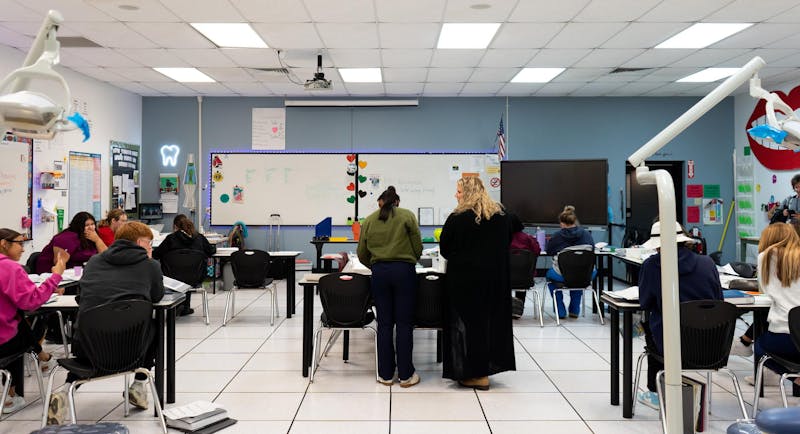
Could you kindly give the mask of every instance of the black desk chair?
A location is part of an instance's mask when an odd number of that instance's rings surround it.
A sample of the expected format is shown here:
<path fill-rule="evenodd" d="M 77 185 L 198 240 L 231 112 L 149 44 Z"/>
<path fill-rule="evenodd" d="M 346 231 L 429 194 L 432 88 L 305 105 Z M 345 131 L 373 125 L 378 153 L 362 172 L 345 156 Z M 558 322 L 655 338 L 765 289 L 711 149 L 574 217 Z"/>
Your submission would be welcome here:
<path fill-rule="evenodd" d="M 593 251 L 585 250 L 563 250 L 557 254 L 558 267 L 565 282 L 550 281 L 557 286 L 553 291 L 553 311 L 556 318 L 557 325 L 561 325 L 557 310 L 556 303 L 556 292 L 581 291 L 591 291 L 601 324 L 605 325 L 602 311 L 599 305 L 599 295 L 597 290 L 592 287 L 592 279 L 595 263 L 595 255 Z M 581 312 L 585 316 L 586 310 L 582 299 Z"/>
<path fill-rule="evenodd" d="M 510 273 L 511 289 L 514 291 L 533 291 L 534 308 L 535 316 L 538 315 L 541 328 L 543 325 L 543 317 L 542 294 L 535 286 L 534 276 L 538 255 L 528 250 L 521 250 L 515 249 L 510 252 Z"/>
<path fill-rule="evenodd" d="M 189 307 L 190 299 L 189 297 L 191 292 L 197 292 L 202 294 L 203 313 L 205 318 L 205 324 L 209 326 L 209 312 L 207 294 L 207 290 L 201 286 L 207 274 L 207 266 L 208 260 L 205 253 L 197 250 L 187 249 L 180 249 L 171 251 L 164 255 L 160 261 L 162 271 L 165 276 L 178 280 L 192 287 L 187 292 L 186 308 Z"/>
<path fill-rule="evenodd" d="M 235 315 L 235 292 L 240 289 L 251 288 L 265 289 L 270 292 L 271 310 L 270 325 L 274 325 L 274 317 L 279 315 L 277 301 L 277 287 L 273 279 L 268 277 L 270 262 L 270 256 L 266 251 L 250 249 L 235 251 L 231 256 L 231 263 L 234 276 L 234 284 L 226 296 L 224 315 L 222 325 L 226 326 L 228 319 L 229 306 L 231 314 L 231 320 Z"/>
<path fill-rule="evenodd" d="M 43 403 L 49 403 L 51 397 L 55 371 L 60 367 L 80 378 L 69 385 L 68 395 L 71 423 L 76 424 L 77 420 L 74 402 L 74 393 L 78 385 L 88 382 L 125 375 L 124 400 L 124 415 L 128 417 L 128 375 L 140 373 L 147 376 L 151 389 L 151 393 L 163 433 L 167 434 L 167 429 L 153 378 L 149 369 L 144 368 L 153 336 L 151 328 L 153 307 L 151 302 L 144 300 L 123 300 L 96 306 L 81 313 L 77 335 L 86 360 L 73 358 L 57 359 L 58 364 L 51 373 Z M 44 411 L 42 418 L 42 428 L 47 424 L 47 411 Z"/>
<path fill-rule="evenodd" d="M 758 412 L 760 394 L 763 377 L 764 364 L 770 359 L 792 372 L 783 374 L 782 373 L 779 385 L 780 387 L 783 407 L 787 409 L 788 405 L 785 383 L 786 378 L 800 378 L 800 360 L 792 360 L 772 354 L 767 353 L 759 360 L 756 373 L 755 395 L 754 400 L 752 417 L 755 418 Z M 795 346 L 800 350 L 800 306 L 790 309 L 788 316 L 788 322 L 791 338 Z"/>
<path fill-rule="evenodd" d="M 36 272 L 36 264 L 41 253 L 40 251 L 36 251 L 31 253 L 26 262 L 25 267 L 28 273 L 32 274 Z"/>
<path fill-rule="evenodd" d="M 374 334 L 376 377 L 378 381 L 377 330 L 369 325 L 374 321 L 375 316 L 371 309 L 372 301 L 369 277 L 358 273 L 332 273 L 319 278 L 318 288 L 323 311 L 320 318 L 319 327 L 315 334 L 312 356 L 312 363 L 309 381 L 313 382 L 315 372 L 319 364 L 318 358 L 325 356 L 333 341 L 334 335 L 329 339 L 324 350 L 319 351 L 322 344 L 321 337 L 322 329 L 329 329 L 334 331 L 369 330 Z"/>
<path fill-rule="evenodd" d="M 735 305 L 719 300 L 701 300 L 680 303 L 680 330 L 682 371 L 704 372 L 706 376 L 707 415 L 710 414 L 712 391 L 712 382 L 711 373 L 723 371 L 730 376 L 738 399 L 743 419 L 747 419 L 746 409 L 737 377 L 727 366 L 735 325 L 740 312 Z M 638 392 L 642 361 L 648 354 L 663 362 L 663 357 L 657 354 L 650 354 L 650 349 L 646 348 L 637 361 L 634 393 Z M 666 419 L 664 412 L 664 401 L 661 380 L 664 374 L 663 370 L 658 372 L 656 382 L 660 403 L 660 410 L 663 424 Z M 633 401 L 633 411 L 637 401 Z M 666 432 L 666 424 L 663 431 Z"/>
<path fill-rule="evenodd" d="M 21 351 L 15 354 L 0 358 L 0 376 L 3 382 L 2 393 L 0 396 L 0 403 L 5 403 L 11 384 L 11 373 L 4 368 L 18 359 L 26 356 L 26 355 L 30 357 L 32 364 L 32 369 L 35 373 L 41 397 L 45 393 L 42 373 L 38 363 L 38 355 L 32 350 L 27 351 Z M 45 414 L 47 408 L 43 401 L 43 410 Z M 0 420 L 2 420 L 3 415 L 0 411 Z M 24 379 L 17 379 L 20 381 L 24 381 Z"/>
<path fill-rule="evenodd" d="M 437 330 L 436 360 L 438 364 L 442 361 L 442 336 L 445 323 L 446 296 L 445 279 L 445 274 L 436 272 L 429 272 L 422 274 L 418 274 L 418 287 L 416 295 L 415 316 L 414 329 L 427 330 Z"/>

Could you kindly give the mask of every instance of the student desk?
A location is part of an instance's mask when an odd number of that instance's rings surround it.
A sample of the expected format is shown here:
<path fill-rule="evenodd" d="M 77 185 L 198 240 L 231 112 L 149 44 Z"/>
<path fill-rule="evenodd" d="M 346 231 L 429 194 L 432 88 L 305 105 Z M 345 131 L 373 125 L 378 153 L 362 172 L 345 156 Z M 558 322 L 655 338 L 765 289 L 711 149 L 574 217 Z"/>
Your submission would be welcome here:
<path fill-rule="evenodd" d="M 312 239 L 310 243 L 314 245 L 316 250 L 315 265 L 312 271 L 318 273 L 324 270 L 322 262 L 322 252 L 324 244 L 358 244 L 359 240 L 348 239 L 346 240 L 338 241 L 322 240 Z M 426 244 L 438 244 L 438 241 L 422 241 L 423 245 Z"/>
<path fill-rule="evenodd" d="M 287 266 L 286 288 L 286 317 L 290 319 L 295 312 L 296 264 L 296 257 L 304 252 L 299 251 L 269 251 L 268 253 L 271 257 L 279 260 Z M 212 292 L 215 293 L 216 285 L 216 277 L 218 265 L 223 261 L 228 259 L 235 250 L 225 249 L 217 252 L 212 257 L 214 265 L 214 269 L 212 279 Z"/>
<path fill-rule="evenodd" d="M 633 350 L 632 346 L 633 338 L 632 334 L 633 330 L 632 316 L 634 312 L 642 311 L 638 302 L 631 302 L 619 300 L 605 294 L 600 297 L 608 306 L 611 319 L 610 325 L 611 329 L 610 342 L 611 359 L 610 364 L 610 405 L 619 405 L 619 323 L 620 312 L 623 316 L 623 324 L 622 337 L 623 345 L 622 352 L 623 364 L 622 368 L 623 380 L 623 388 L 622 392 L 623 398 L 622 413 L 624 418 L 633 418 L 632 407 L 634 397 L 633 382 Z M 754 315 L 754 337 L 758 336 L 765 331 L 766 320 L 770 305 L 758 303 L 759 304 L 736 305 L 743 312 L 752 311 Z M 754 374 L 758 364 L 754 363 Z"/>
<path fill-rule="evenodd" d="M 156 339 L 155 374 L 155 382 L 159 401 L 164 405 L 164 386 L 166 373 L 166 403 L 175 403 L 176 368 L 175 335 L 176 307 L 185 300 L 185 295 L 181 293 L 168 293 L 157 303 L 153 304 L 157 322 Z M 45 304 L 34 312 L 60 311 L 64 310 L 77 311 L 78 305 L 74 295 L 63 295 L 58 297 L 56 301 Z"/>

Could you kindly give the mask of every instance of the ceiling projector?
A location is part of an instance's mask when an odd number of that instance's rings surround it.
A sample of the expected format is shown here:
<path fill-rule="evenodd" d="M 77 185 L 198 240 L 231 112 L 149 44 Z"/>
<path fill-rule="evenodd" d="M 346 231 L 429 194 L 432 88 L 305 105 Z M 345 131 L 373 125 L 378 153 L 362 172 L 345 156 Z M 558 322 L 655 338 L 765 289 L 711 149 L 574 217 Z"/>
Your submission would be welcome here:
<path fill-rule="evenodd" d="M 324 73 L 322 70 L 322 55 L 317 55 L 317 71 L 314 75 L 313 79 L 307 80 L 304 85 L 305 90 L 328 90 L 332 88 L 332 84 L 331 80 L 325 79 Z"/>

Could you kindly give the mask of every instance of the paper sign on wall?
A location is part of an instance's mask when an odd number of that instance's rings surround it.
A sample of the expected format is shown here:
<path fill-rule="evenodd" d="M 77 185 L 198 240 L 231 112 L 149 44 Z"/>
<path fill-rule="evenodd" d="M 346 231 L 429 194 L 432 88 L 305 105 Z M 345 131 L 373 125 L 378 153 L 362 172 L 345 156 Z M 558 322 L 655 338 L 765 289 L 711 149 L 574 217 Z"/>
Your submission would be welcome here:
<path fill-rule="evenodd" d="M 723 198 L 713 198 L 711 199 L 703 199 L 703 223 L 709 225 L 718 225 L 723 223 Z"/>
<path fill-rule="evenodd" d="M 686 197 L 689 198 L 694 198 L 703 197 L 703 185 L 697 184 L 687 184 L 686 189 Z"/>
<path fill-rule="evenodd" d="M 284 108 L 252 108 L 252 149 L 263 150 L 285 150 L 285 121 L 286 117 Z"/>
<path fill-rule="evenodd" d="M 720 191 L 720 184 L 707 184 L 703 186 L 703 198 L 717 198 L 721 196 Z"/>
<path fill-rule="evenodd" d="M 699 223 L 700 221 L 700 207 L 698 206 L 688 206 L 686 210 L 687 219 L 687 223 Z"/>

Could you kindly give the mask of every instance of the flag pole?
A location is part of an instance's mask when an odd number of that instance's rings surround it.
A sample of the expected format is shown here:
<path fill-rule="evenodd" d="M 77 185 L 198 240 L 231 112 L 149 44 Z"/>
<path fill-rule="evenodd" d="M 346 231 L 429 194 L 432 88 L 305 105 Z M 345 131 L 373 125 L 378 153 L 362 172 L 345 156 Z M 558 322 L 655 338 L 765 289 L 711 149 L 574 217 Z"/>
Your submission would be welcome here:
<path fill-rule="evenodd" d="M 509 134 L 510 128 L 509 107 L 508 96 L 506 96 L 505 101 L 505 120 L 506 118 L 505 127 L 505 140 L 506 146 L 505 159 L 508 160 L 510 156 L 510 132 Z"/>

